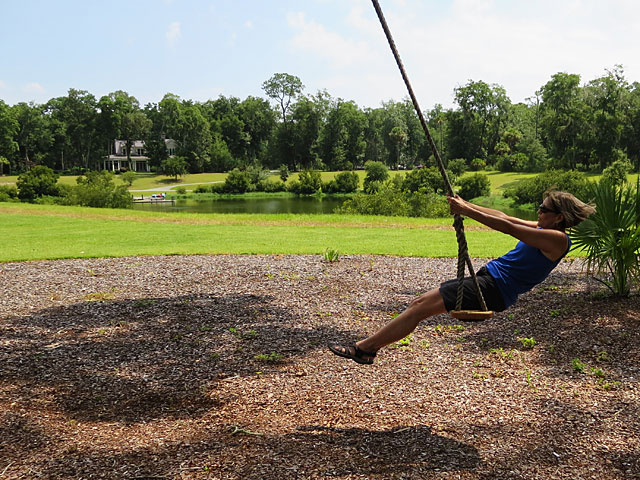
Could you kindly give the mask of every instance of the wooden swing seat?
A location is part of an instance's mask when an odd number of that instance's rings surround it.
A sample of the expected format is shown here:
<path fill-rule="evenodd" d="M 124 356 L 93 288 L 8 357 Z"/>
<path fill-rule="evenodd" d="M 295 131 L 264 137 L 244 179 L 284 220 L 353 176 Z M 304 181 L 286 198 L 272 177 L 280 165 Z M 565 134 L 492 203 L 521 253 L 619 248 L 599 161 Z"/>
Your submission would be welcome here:
<path fill-rule="evenodd" d="M 493 316 L 493 311 L 487 310 L 488 311 L 478 310 L 452 310 L 448 313 L 453 317 L 460 320 L 475 321 L 479 321 L 488 319 Z"/>

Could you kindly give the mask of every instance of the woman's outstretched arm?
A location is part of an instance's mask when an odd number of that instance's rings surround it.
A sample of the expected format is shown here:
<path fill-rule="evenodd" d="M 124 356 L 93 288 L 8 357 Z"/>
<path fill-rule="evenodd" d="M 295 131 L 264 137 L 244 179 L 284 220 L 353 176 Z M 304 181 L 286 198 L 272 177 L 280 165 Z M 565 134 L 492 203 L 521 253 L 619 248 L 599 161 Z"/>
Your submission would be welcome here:
<path fill-rule="evenodd" d="M 497 231 L 510 235 L 539 250 L 550 259 L 555 261 L 564 254 L 568 245 L 567 235 L 562 231 L 551 228 L 537 228 L 539 223 L 520 219 L 506 215 L 496 210 L 479 207 L 456 196 L 448 198 L 450 208 L 452 213 L 466 216 L 479 222 Z"/>

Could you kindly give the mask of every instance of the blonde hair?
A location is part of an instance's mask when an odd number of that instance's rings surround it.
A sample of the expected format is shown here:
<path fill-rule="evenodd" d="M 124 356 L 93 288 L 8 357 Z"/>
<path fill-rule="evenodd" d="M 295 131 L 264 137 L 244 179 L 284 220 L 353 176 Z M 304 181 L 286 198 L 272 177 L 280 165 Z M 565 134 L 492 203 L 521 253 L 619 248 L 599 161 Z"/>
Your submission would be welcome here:
<path fill-rule="evenodd" d="M 545 194 L 545 199 L 548 199 L 551 207 L 563 216 L 562 228 L 571 228 L 577 225 L 583 221 L 596 211 L 594 204 L 588 204 L 583 202 L 573 195 L 569 193 L 560 191 L 547 191 Z"/>

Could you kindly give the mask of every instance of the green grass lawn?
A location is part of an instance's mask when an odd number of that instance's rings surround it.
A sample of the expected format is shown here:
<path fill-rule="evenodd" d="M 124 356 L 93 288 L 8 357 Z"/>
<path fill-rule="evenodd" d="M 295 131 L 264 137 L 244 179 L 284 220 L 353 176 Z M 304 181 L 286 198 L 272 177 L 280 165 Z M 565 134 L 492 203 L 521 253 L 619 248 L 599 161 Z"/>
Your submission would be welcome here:
<path fill-rule="evenodd" d="M 365 254 L 428 257 L 454 257 L 458 254 L 455 234 L 449 219 L 424 219 L 388 217 L 339 215 L 314 215 L 184 214 L 7 203 L 0 203 L 0 224 L 3 234 L 0 262 L 67 258 L 186 254 L 320 254 L 327 248 L 338 250 L 342 254 Z M 507 235 L 481 228 L 474 222 L 467 222 L 467 238 L 471 255 L 475 257 L 494 257 L 504 253 L 515 245 L 515 240 Z"/>

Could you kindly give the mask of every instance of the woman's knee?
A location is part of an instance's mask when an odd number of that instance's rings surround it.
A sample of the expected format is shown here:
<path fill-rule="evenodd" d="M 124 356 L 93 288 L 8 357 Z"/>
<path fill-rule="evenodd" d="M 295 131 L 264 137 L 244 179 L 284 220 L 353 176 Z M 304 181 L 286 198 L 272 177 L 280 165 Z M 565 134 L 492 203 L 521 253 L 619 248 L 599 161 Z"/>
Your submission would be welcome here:
<path fill-rule="evenodd" d="M 409 308 L 419 313 L 424 317 L 440 313 L 444 313 L 446 310 L 443 299 L 438 289 L 435 289 L 423 294 L 411 301 Z"/>

